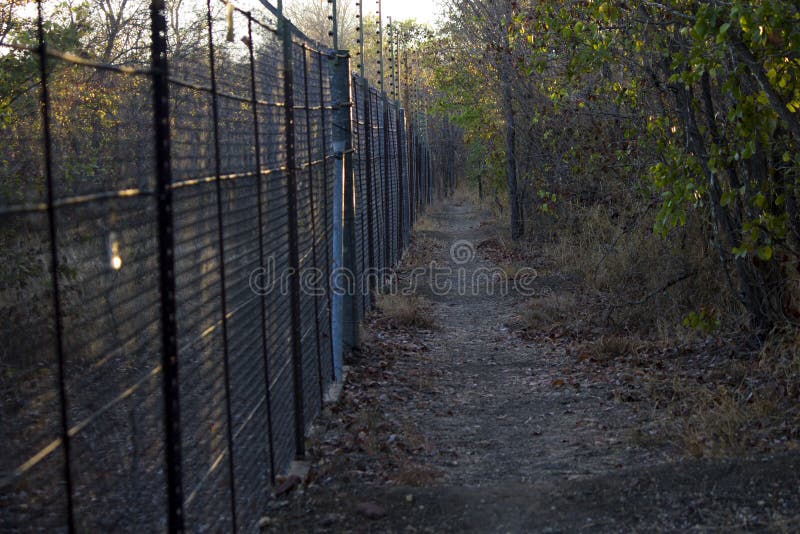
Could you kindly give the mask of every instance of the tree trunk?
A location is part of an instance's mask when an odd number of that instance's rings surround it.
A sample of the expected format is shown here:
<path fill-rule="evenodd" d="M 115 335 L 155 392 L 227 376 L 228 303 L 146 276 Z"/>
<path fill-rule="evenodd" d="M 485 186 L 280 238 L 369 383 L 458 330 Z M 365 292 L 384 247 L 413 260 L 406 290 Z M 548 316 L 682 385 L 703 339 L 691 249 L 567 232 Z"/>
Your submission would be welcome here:
<path fill-rule="evenodd" d="M 503 102 L 505 122 L 505 142 L 507 182 L 509 205 L 511 238 L 516 241 L 520 239 L 524 232 L 524 224 L 521 215 L 521 205 L 519 199 L 516 164 L 515 145 L 515 131 L 514 116 L 512 98 L 512 91 L 510 81 L 503 79 Z"/>
<path fill-rule="evenodd" d="M 717 245 L 725 249 L 720 249 L 721 261 L 725 263 L 727 254 L 738 244 L 737 236 L 740 235 L 740 221 L 732 219 L 729 210 L 721 204 L 721 190 L 714 174 L 708 167 L 708 153 L 701 133 L 692 103 L 694 99 L 692 93 L 677 85 L 675 94 L 679 115 L 688 133 L 688 147 L 697 157 L 708 184 L 708 200 L 712 218 L 712 225 Z M 769 330 L 773 321 L 765 305 L 772 299 L 762 277 L 757 273 L 749 258 L 735 257 L 733 261 L 740 286 L 740 300 L 750 314 L 755 327 L 761 330 Z"/>

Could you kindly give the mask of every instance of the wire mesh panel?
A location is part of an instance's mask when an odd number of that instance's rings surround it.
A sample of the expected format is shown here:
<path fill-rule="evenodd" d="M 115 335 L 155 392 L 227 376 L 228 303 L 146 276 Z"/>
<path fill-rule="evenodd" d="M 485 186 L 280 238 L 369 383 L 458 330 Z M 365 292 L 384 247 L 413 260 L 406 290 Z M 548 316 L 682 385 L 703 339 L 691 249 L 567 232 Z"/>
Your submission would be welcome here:
<path fill-rule="evenodd" d="M 114 530 L 118 525 L 136 523 L 153 530 L 165 526 L 160 374 L 157 280 L 144 276 L 153 270 L 156 260 L 153 190 L 150 96 L 148 79 L 138 70 L 148 57 L 130 56 L 128 73 L 95 60 L 80 64 L 46 47 L 47 23 L 39 17 L 37 49 L 3 49 L 4 59 L 30 70 L 35 90 L 21 90 L 3 111 L 4 124 L 0 131 L 3 164 L 0 168 L 0 252 L 4 269 L 0 284 L 3 350 L 0 354 L 0 440 L 4 448 L 0 468 L 0 530 L 48 530 L 70 525 L 85 530 Z M 77 52 L 78 42 L 63 42 L 64 51 Z"/>
<path fill-rule="evenodd" d="M 331 275 L 331 220 L 332 214 L 331 193 L 333 177 L 330 163 L 332 151 L 329 126 L 330 120 L 327 116 L 330 110 L 330 84 L 325 82 L 329 78 L 322 74 L 321 67 L 326 58 L 318 51 L 307 49 L 305 59 L 305 74 L 306 98 L 309 128 L 308 132 L 310 151 L 310 189 L 313 197 L 312 210 L 312 228 L 314 235 L 313 251 L 315 259 L 315 270 L 309 280 L 309 289 L 314 300 L 317 330 L 316 340 L 318 357 L 315 374 L 322 401 L 323 393 L 331 381 L 333 369 L 331 348 L 329 282 Z"/>
<path fill-rule="evenodd" d="M 400 256 L 407 244 L 408 214 L 408 196 L 407 173 L 407 155 L 404 131 L 404 110 L 398 109 L 395 114 L 395 129 L 396 159 L 397 177 L 398 183 L 397 187 L 398 205 L 397 221 L 398 227 L 398 247 Z"/>
<path fill-rule="evenodd" d="M 295 168 L 297 184 L 297 212 L 300 285 L 300 317 L 302 364 L 302 386 L 305 394 L 303 404 L 305 425 L 310 424 L 321 403 L 318 374 L 320 356 L 318 339 L 320 334 L 317 317 L 318 303 L 316 296 L 318 281 L 314 279 L 314 274 L 318 268 L 318 252 L 316 244 L 317 221 L 316 216 L 318 208 L 314 185 L 317 168 L 320 164 L 313 159 L 313 148 L 314 126 L 311 122 L 310 100 L 307 84 L 308 79 L 307 52 L 304 45 L 295 43 L 292 48 L 295 80 L 294 86 L 295 118 Z"/>
<path fill-rule="evenodd" d="M 371 153 L 371 169 L 372 194 L 371 203 L 372 223 L 375 229 L 375 237 L 372 244 L 374 259 L 373 269 L 379 269 L 385 266 L 385 234 L 383 166 L 383 147 L 381 131 L 382 119 L 379 92 L 375 89 L 370 87 L 369 94 L 370 106 L 369 115 L 370 119 Z"/>
<path fill-rule="evenodd" d="M 397 161 L 398 157 L 397 146 L 397 107 L 389 105 L 385 117 L 386 123 L 384 127 L 386 132 L 386 165 L 388 173 L 389 193 L 388 195 L 389 203 L 387 211 L 389 217 L 388 230 L 390 258 L 390 264 L 395 265 L 399 259 L 398 239 L 399 235 L 398 217 L 400 197 L 399 196 L 399 178 L 397 170 Z"/>
<path fill-rule="evenodd" d="M 2 266 L 9 266 L 16 262 L 18 273 L 8 269 L 2 275 L 10 281 L 3 288 L 2 313 L 5 318 L 0 335 L 4 341 L 0 353 L 3 365 L 0 377 L 0 395 L 2 399 L 0 410 L 0 440 L 4 445 L 4 453 L 0 459 L 0 472 L 3 478 L 0 501 L 0 531 L 11 531 L 24 528 L 47 530 L 63 527 L 67 519 L 66 485 L 64 477 L 64 457 L 59 416 L 60 407 L 59 396 L 54 387 L 58 381 L 58 358 L 55 341 L 52 272 L 49 260 L 48 224 L 46 212 L 3 216 L 2 229 Z M 17 142 L 20 138 L 0 130 L 5 147 Z M 17 166 L 35 172 L 38 162 Z M 19 105 L 14 112 L 24 113 Z"/>
<path fill-rule="evenodd" d="M 224 193 L 229 186 L 220 182 L 222 157 L 216 118 L 221 105 L 212 71 L 218 60 L 210 46 L 214 31 L 213 17 L 199 18 L 200 30 L 208 36 L 204 46 L 198 46 L 188 58 L 172 57 L 171 75 L 182 84 L 173 82 L 170 88 L 172 119 L 172 146 L 176 272 L 177 326 L 179 348 L 181 428 L 186 521 L 202 530 L 230 530 L 232 526 L 231 507 L 233 481 L 228 458 L 230 451 L 228 433 L 231 424 L 226 407 L 229 400 L 226 366 L 228 355 L 225 279 L 224 246 L 219 237 L 224 235 Z"/>
<path fill-rule="evenodd" d="M 54 211 L 55 247 L 59 252 L 58 282 L 64 362 L 64 381 L 69 431 L 74 523 L 78 529 L 105 530 L 134 521 L 157 529 L 163 516 L 160 439 L 161 434 L 158 328 L 157 314 L 149 312 L 158 304 L 157 280 L 144 276 L 155 268 L 154 205 L 147 192 L 152 190 L 152 145 L 148 134 L 150 97 L 147 78 L 69 65 L 61 69 L 55 65 L 47 84 L 78 84 L 86 88 L 78 95 L 72 90 L 50 92 L 52 178 L 56 199 L 75 199 Z M 109 510 L 98 516 L 97 507 Z"/>

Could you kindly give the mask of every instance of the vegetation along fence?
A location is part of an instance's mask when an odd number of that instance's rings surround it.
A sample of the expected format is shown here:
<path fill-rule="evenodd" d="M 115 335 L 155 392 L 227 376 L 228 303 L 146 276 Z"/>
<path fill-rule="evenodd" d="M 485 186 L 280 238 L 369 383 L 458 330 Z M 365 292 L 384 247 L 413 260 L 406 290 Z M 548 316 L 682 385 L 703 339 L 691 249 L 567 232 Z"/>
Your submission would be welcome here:
<path fill-rule="evenodd" d="M 312 43 L 268 3 L 238 8 L 215 1 L 166 9 L 164 0 L 155 0 L 132 17 L 142 28 L 124 55 L 113 58 L 87 52 L 79 33 L 69 32 L 47 3 L 29 15 L 30 37 L 4 44 L 0 53 L 23 72 L 18 90 L 9 90 L 0 130 L 0 251 L 2 255 L 0 381 L 0 530 L 160 531 L 255 531 L 277 476 L 304 451 L 304 437 L 332 382 L 339 379 L 342 351 L 357 341 L 357 322 L 370 305 L 370 290 L 379 279 L 370 272 L 397 264 L 417 213 L 453 185 L 450 127 L 432 127 L 420 112 L 409 118 L 399 104 L 351 74 L 348 55 Z"/>

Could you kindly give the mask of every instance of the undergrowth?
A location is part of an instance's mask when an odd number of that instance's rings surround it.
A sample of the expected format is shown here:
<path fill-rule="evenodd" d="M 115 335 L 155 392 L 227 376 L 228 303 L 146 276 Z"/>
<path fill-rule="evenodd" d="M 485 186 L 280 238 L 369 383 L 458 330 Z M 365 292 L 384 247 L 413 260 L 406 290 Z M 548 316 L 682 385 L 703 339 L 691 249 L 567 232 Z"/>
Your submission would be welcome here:
<path fill-rule="evenodd" d="M 665 439 L 671 440 L 688 454 L 695 456 L 724 456 L 745 454 L 752 451 L 770 451 L 784 448 L 795 449 L 800 447 L 800 352 L 800 334 L 797 330 L 781 329 L 771 333 L 760 352 L 751 357 L 730 359 L 704 379 L 678 372 L 673 380 L 671 388 L 654 397 L 665 405 L 666 413 L 661 422 L 660 429 Z"/>
<path fill-rule="evenodd" d="M 378 294 L 376 302 L 378 310 L 383 314 L 384 318 L 390 322 L 394 327 L 401 328 L 414 327 L 412 328 L 431 329 L 436 325 L 429 304 L 421 297 L 417 295 L 409 295 L 389 293 L 383 294 Z"/>
<path fill-rule="evenodd" d="M 521 332 L 527 337 L 549 342 L 560 341 L 573 356 L 564 373 L 587 373 L 595 380 L 609 382 L 609 374 L 644 376 L 645 388 L 622 384 L 613 387 L 619 402 L 635 402 L 647 416 L 645 425 L 630 437 L 638 446 L 667 446 L 680 453 L 696 457 L 744 455 L 759 452 L 800 448 L 800 330 L 787 325 L 757 340 L 728 280 L 721 274 L 719 255 L 699 220 L 690 219 L 663 239 L 653 235 L 654 209 L 627 210 L 620 204 L 564 205 L 557 215 L 537 215 L 535 221 L 527 220 L 532 232 L 521 246 L 499 237 L 483 245 L 483 252 L 498 265 L 505 266 L 508 257 L 525 258 L 532 264 L 549 266 L 558 277 L 575 282 L 561 286 L 551 280 L 540 294 L 528 299 L 520 308 Z M 505 236 L 505 228 L 496 228 L 496 235 Z M 528 247 L 526 255 L 520 255 L 520 247 Z"/>
<path fill-rule="evenodd" d="M 725 280 L 719 276 L 719 261 L 707 242 L 698 224 L 690 224 L 664 239 L 653 236 L 654 213 L 647 210 L 627 213 L 605 205 L 595 205 L 590 207 L 572 206 L 565 210 L 570 216 L 550 223 L 556 226 L 554 237 L 540 244 L 541 253 L 552 260 L 560 271 L 579 278 L 587 290 L 602 296 L 606 304 L 605 320 L 626 330 L 663 336 L 667 333 L 681 336 L 684 319 L 702 310 L 713 329 L 723 328 L 736 329 L 741 326 L 741 310 Z"/>
<path fill-rule="evenodd" d="M 400 267 L 402 269 L 411 269 L 417 267 L 424 267 L 430 265 L 434 260 L 436 251 L 443 246 L 441 241 L 427 236 L 419 232 L 415 231 L 412 235 L 412 240 L 403 255 Z"/>

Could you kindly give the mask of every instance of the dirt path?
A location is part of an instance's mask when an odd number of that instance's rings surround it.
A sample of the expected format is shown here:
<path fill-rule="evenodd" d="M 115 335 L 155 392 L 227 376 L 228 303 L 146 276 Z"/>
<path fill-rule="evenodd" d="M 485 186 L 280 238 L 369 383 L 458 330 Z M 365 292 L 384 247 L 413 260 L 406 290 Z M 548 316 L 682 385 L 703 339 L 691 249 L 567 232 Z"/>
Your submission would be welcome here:
<path fill-rule="evenodd" d="M 800 460 L 795 454 L 744 460 L 684 460 L 664 446 L 646 445 L 635 438 L 647 424 L 648 408 L 615 396 L 615 385 L 556 375 L 565 365 L 565 352 L 548 343 L 527 340 L 512 331 L 523 303 L 533 294 L 569 290 L 569 283 L 559 276 L 527 276 L 524 291 L 509 282 L 507 293 L 496 279 L 493 286 L 482 275 L 498 268 L 481 254 L 479 244 L 490 237 L 481 214 L 465 204 L 451 203 L 432 216 L 437 230 L 419 234 L 438 243 L 433 253 L 438 277 L 433 284 L 429 269 L 423 278 L 408 268 L 398 276 L 399 288 L 417 279 L 415 293 L 429 303 L 434 326 L 430 329 L 400 329 L 378 316 L 370 324 L 365 352 L 351 362 L 352 371 L 341 402 L 327 410 L 318 423 L 311 449 L 312 471 L 307 485 L 273 501 L 263 523 L 274 531 L 519 532 L 527 531 L 736 530 L 759 528 L 791 531 L 798 527 Z"/>

